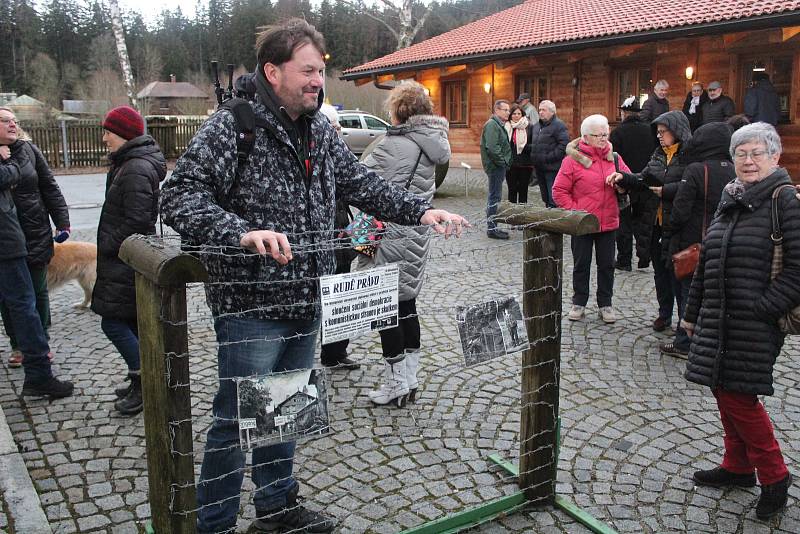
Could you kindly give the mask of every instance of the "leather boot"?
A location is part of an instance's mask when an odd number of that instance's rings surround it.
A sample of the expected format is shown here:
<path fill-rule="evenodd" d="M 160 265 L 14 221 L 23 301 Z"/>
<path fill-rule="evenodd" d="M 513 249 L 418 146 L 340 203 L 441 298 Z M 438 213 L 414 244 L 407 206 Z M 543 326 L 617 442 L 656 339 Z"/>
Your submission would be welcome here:
<path fill-rule="evenodd" d="M 393 358 L 389 358 L 385 359 L 385 383 L 381 385 L 379 389 L 368 393 L 372 402 L 378 405 L 386 405 L 390 403 L 395 402 L 398 407 L 404 407 L 409 390 L 406 379 L 406 366 L 405 355 L 401 354 Z"/>
<path fill-rule="evenodd" d="M 131 381 L 130 390 L 125 398 L 118 400 L 115 404 L 116 409 L 123 415 L 135 415 L 139 413 L 143 410 L 143 403 L 142 392 L 141 375 L 137 374 L 130 374 Z"/>
<path fill-rule="evenodd" d="M 419 385 L 418 378 L 418 374 L 420 355 L 420 351 L 411 349 L 405 351 L 406 373 L 406 380 L 409 391 L 407 402 L 415 402 L 417 390 Z"/>
<path fill-rule="evenodd" d="M 118 399 L 123 399 L 127 396 L 130 391 L 131 387 L 131 378 L 132 374 L 129 372 L 125 379 L 128 383 L 122 387 L 117 388 L 113 391 Z"/>

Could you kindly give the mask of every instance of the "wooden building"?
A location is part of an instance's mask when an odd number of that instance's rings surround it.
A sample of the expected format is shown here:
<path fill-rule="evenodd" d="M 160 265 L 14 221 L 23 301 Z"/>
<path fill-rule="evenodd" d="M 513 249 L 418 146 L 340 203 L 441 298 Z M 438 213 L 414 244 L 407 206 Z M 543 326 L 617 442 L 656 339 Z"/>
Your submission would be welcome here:
<path fill-rule="evenodd" d="M 175 76 L 171 74 L 169 82 L 152 81 L 140 91 L 137 95 L 145 115 L 164 115 L 168 116 L 181 115 L 203 115 L 215 107 L 205 92 L 188 82 L 177 82 Z"/>
<path fill-rule="evenodd" d="M 671 109 L 680 109 L 694 81 L 719 81 L 740 112 L 753 71 L 767 71 L 779 95 L 783 114 L 778 128 L 784 143 L 783 163 L 797 180 L 800 176 L 800 0 L 753 0 L 743 3 L 714 0 L 696 0 L 691 3 L 657 0 L 588 2 L 584 0 L 528 0 L 524 3 L 343 72 L 342 78 L 359 84 L 374 83 L 379 86 L 394 80 L 414 79 L 426 86 L 441 113 L 451 122 L 450 137 L 455 159 L 478 163 L 480 133 L 496 98 L 514 100 L 520 92 L 530 92 L 534 105 L 546 98 L 556 103 L 558 116 L 567 124 L 573 137 L 578 135 L 582 118 L 600 112 L 613 123 L 620 119 L 618 107 L 629 94 L 645 98 L 655 80 L 664 79 L 670 83 L 669 98 Z"/>

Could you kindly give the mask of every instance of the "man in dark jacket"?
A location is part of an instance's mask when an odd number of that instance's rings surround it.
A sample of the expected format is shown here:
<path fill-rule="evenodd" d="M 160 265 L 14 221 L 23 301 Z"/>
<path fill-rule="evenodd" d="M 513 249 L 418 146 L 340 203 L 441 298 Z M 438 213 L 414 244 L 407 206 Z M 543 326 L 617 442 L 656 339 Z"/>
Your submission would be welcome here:
<path fill-rule="evenodd" d="M 736 113 L 734 101 L 729 97 L 722 94 L 723 90 L 720 81 L 712 81 L 708 86 L 708 92 L 709 100 L 701 106 L 702 124 L 707 124 L 713 122 L 725 122 Z"/>
<path fill-rule="evenodd" d="M 668 252 L 670 256 L 696 243 L 701 243 L 718 205 L 725 185 L 735 178 L 735 171 L 730 155 L 730 143 L 733 130 L 728 124 L 716 122 L 699 127 L 694 133 L 685 150 L 687 166 L 683 174 L 680 186 L 672 204 L 670 223 L 672 233 Z M 660 345 L 660 350 L 663 354 L 685 358 L 689 351 L 690 340 L 683 328 L 678 326 L 674 340 Z M 691 276 L 677 281 L 674 290 L 679 304 L 678 315 L 681 320 L 683 316 L 692 280 Z"/>
<path fill-rule="evenodd" d="M 201 127 L 162 189 L 162 219 L 196 248 L 210 275 L 205 288 L 218 340 L 219 388 L 213 404 L 214 422 L 209 430 L 197 494 L 198 532 L 220 532 L 235 528 L 245 467 L 245 453 L 240 447 L 236 378 L 310 369 L 313 365 L 317 332 L 320 327 L 318 289 L 320 276 L 333 274 L 336 237 L 334 226 L 335 203 L 338 198 L 383 220 L 409 225 L 430 225 L 434 231 L 451 235 L 468 223 L 460 216 L 431 208 L 429 203 L 399 186 L 392 185 L 360 164 L 321 112 L 325 46 L 323 36 L 304 20 L 292 19 L 264 30 L 257 38 L 257 68 L 252 106 L 258 126 L 254 146 L 246 164 L 237 163 L 236 121 L 228 109 L 219 110 Z M 257 489 L 254 496 L 258 528 L 328 533 L 335 528 L 335 520 L 298 504 L 298 482 L 292 477 L 295 441 L 283 441 L 253 449 L 251 476 Z"/>
<path fill-rule="evenodd" d="M 27 250 L 25 237 L 18 220 L 11 189 L 19 183 L 21 176 L 19 164 L 26 164 L 25 158 L 10 162 L 11 151 L 8 146 L 0 146 L 0 222 L 0 285 L 0 300 L 8 306 L 18 340 L 19 347 L 24 357 L 22 362 L 25 372 L 25 378 L 22 391 L 22 396 L 47 396 L 53 398 L 61 398 L 71 396 L 73 392 L 73 383 L 66 381 L 61 381 L 53 376 L 50 362 L 47 355 L 50 351 L 43 327 L 35 306 L 35 295 L 28 267 L 26 263 Z M 14 119 L 0 115 L 0 128 L 7 128 L 9 124 L 15 124 Z"/>
<path fill-rule="evenodd" d="M 661 79 L 656 82 L 651 93 L 649 94 L 647 99 L 644 103 L 639 117 L 645 122 L 649 123 L 661 115 L 669 110 L 669 102 L 667 98 L 669 89 L 669 83 L 665 80 Z"/>
<path fill-rule="evenodd" d="M 623 121 L 611 132 L 610 139 L 613 148 L 622 158 L 633 172 L 640 172 L 647 164 L 655 148 L 655 144 L 650 125 L 640 118 L 640 108 L 638 100 L 635 96 L 629 96 L 620 107 L 624 114 Z M 620 210 L 620 225 L 617 232 L 616 241 L 617 248 L 616 269 L 632 271 L 633 227 L 633 219 L 640 219 L 657 208 L 658 199 L 650 190 L 644 191 L 630 191 L 630 204 Z M 650 256 L 647 244 L 649 238 L 636 233 L 636 250 L 640 268 L 649 265 Z"/>
<path fill-rule="evenodd" d="M 542 100 L 539 105 L 539 122 L 533 126 L 531 156 L 537 174 L 542 200 L 548 208 L 557 207 L 552 196 L 552 188 L 563 159 L 566 154 L 566 147 L 570 140 L 568 131 L 565 123 L 556 117 L 556 106 L 551 100 Z"/>
<path fill-rule="evenodd" d="M 482 165 L 488 179 L 487 207 L 486 211 L 487 219 L 487 237 L 504 240 L 509 238 L 508 233 L 498 228 L 494 219 L 501 198 L 503 181 L 512 162 L 512 151 L 508 135 L 504 127 L 509 118 L 510 110 L 510 103 L 505 100 L 497 100 L 494 105 L 493 114 L 483 126 L 480 145 L 480 149 Z"/>
<path fill-rule="evenodd" d="M 776 126 L 780 118 L 780 100 L 766 72 L 754 72 L 752 78 L 752 85 L 747 91 L 745 95 L 744 106 L 744 112 L 751 122 L 765 122 L 770 124 Z"/>
<path fill-rule="evenodd" d="M 97 280 L 94 286 L 91 309 L 102 317 L 101 329 L 126 361 L 130 385 L 115 390 L 118 399 L 114 407 L 124 415 L 135 415 L 143 410 L 135 283 L 135 272 L 118 257 L 123 240 L 134 234 L 153 235 L 158 212 L 159 184 L 166 175 L 166 161 L 153 137 L 144 134 L 144 122 L 140 114 L 131 107 L 121 106 L 108 112 L 102 123 L 104 130 L 103 140 L 108 147 L 111 167 L 107 175 L 105 200 L 101 213 L 97 233 L 98 256 L 97 261 Z"/>

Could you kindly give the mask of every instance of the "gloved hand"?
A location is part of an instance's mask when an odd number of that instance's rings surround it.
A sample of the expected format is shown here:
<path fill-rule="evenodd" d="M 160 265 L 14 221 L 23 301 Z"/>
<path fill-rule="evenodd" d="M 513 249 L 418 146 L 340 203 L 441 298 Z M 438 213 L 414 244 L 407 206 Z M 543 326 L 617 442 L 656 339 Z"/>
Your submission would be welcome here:
<path fill-rule="evenodd" d="M 54 238 L 54 241 L 58 243 L 62 243 L 68 239 L 70 235 L 70 229 L 69 227 L 65 229 L 58 229 Z"/>

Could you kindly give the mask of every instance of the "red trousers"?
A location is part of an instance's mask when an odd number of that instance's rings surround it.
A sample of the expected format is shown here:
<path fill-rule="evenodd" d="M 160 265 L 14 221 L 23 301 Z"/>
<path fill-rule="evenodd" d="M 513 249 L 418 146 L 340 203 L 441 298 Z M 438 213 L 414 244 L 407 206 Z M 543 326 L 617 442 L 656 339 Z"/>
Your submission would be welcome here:
<path fill-rule="evenodd" d="M 724 442 L 725 452 L 721 467 L 733 473 L 746 474 L 756 471 L 758 479 L 762 486 L 775 483 L 785 478 L 788 473 L 779 445 L 774 436 L 774 430 L 768 414 L 756 395 L 729 392 L 717 389 L 713 393 L 716 398 L 724 431 Z"/>

